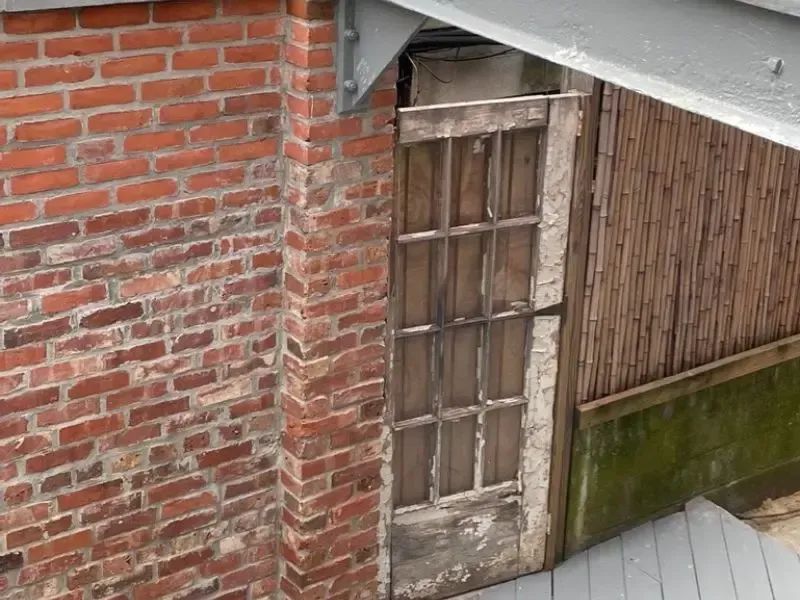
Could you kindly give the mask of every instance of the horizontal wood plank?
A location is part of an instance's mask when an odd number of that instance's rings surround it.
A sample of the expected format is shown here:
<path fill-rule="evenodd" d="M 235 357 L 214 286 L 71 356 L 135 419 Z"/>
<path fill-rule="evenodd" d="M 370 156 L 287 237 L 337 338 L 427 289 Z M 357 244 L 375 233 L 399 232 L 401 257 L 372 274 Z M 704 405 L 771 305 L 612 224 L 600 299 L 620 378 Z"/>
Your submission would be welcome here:
<path fill-rule="evenodd" d="M 501 100 L 443 104 L 431 106 L 400 109 L 397 118 L 398 144 L 408 144 L 448 138 L 482 135 L 500 130 L 507 131 L 547 126 L 549 97 L 543 96 L 536 97 L 514 98 Z"/>
<path fill-rule="evenodd" d="M 800 334 L 710 363 L 673 376 L 584 404 L 578 407 L 578 429 L 586 429 L 672 400 L 784 362 L 800 358 Z"/>

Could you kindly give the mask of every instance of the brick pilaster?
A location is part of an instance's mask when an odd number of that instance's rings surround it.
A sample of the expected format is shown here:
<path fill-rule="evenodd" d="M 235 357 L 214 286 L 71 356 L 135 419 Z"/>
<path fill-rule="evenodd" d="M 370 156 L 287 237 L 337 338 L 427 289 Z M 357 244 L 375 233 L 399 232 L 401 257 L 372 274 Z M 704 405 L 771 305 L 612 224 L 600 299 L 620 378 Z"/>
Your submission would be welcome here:
<path fill-rule="evenodd" d="M 286 55 L 287 65 L 287 134 L 284 140 L 286 225 L 284 240 L 285 296 L 282 403 L 284 413 L 283 442 L 282 574 L 281 587 L 287 598 L 337 600 L 378 598 L 380 474 L 384 401 L 385 337 L 388 279 L 388 243 L 391 213 L 394 87 L 387 87 L 373 96 L 371 108 L 357 116 L 338 117 L 335 110 L 335 50 L 334 1 L 288 0 Z M 391 73 L 384 80 L 395 81 Z"/>

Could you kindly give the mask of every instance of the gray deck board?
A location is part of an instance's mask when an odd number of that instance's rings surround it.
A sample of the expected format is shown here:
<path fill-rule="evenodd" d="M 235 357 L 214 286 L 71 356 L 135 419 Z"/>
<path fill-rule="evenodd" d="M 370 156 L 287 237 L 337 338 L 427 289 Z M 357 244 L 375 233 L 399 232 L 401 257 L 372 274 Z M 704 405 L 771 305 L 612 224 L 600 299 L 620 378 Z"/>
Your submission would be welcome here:
<path fill-rule="evenodd" d="M 653 523 L 649 522 L 641 526 L 622 534 L 625 587 L 628 600 L 662 600 L 661 583 L 661 576 L 658 561 Z"/>
<path fill-rule="evenodd" d="M 700 600 L 686 518 L 684 513 L 678 513 L 658 520 L 654 523 L 658 558 L 662 580 L 662 591 L 664 600 Z"/>
<path fill-rule="evenodd" d="M 516 600 L 551 600 L 552 596 L 552 581 L 553 577 L 551 572 L 543 572 L 520 578 L 517 582 L 516 596 Z"/>
<path fill-rule="evenodd" d="M 724 512 L 722 516 L 722 525 L 731 566 L 738 599 L 743 600 L 774 600 L 763 554 L 757 531 Z"/>
<path fill-rule="evenodd" d="M 775 600 L 797 600 L 800 596 L 800 557 L 778 542 L 762 532 L 759 536 L 773 594 Z"/>
<path fill-rule="evenodd" d="M 463 596 L 461 600 L 800 600 L 800 557 L 790 548 L 755 530 L 717 506 L 703 499 L 697 499 L 687 504 L 686 510 L 645 524 L 571 557 L 553 571 L 534 574 Z"/>
<path fill-rule="evenodd" d="M 626 600 L 623 572 L 622 542 L 620 537 L 615 537 L 608 541 L 590 548 L 588 552 L 590 596 L 591 600 Z"/>
<path fill-rule="evenodd" d="M 589 585 L 589 576 L 588 553 L 585 551 L 570 558 L 555 569 L 553 576 L 553 594 L 554 600 L 590 600 Z"/>
<path fill-rule="evenodd" d="M 722 526 L 722 514 L 717 506 L 703 499 L 699 499 L 687 504 L 686 513 L 698 585 L 701 598 L 737 599 Z"/>

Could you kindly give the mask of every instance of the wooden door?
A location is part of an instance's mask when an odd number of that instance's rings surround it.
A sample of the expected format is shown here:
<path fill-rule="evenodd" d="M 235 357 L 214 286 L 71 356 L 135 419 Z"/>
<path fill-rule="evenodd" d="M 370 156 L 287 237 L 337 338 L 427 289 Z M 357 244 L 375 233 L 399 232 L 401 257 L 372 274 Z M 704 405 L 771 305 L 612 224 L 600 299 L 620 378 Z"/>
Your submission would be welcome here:
<path fill-rule="evenodd" d="M 388 420 L 392 441 L 386 457 L 393 474 L 390 530 L 392 598 L 436 600 L 542 569 L 548 525 L 547 503 L 565 255 L 579 114 L 577 95 L 561 95 L 405 109 L 399 112 L 390 329 L 391 364 Z"/>

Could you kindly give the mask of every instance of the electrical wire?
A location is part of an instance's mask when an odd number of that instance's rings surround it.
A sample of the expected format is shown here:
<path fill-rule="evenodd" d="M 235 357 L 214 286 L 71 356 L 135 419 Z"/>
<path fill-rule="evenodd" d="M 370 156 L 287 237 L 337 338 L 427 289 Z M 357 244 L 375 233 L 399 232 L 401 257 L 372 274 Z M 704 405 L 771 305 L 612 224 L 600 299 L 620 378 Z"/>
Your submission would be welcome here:
<path fill-rule="evenodd" d="M 483 60 L 494 58 L 506 55 L 513 52 L 517 52 L 518 50 L 514 48 L 509 48 L 502 51 L 487 55 L 472 57 L 456 57 L 454 58 L 438 57 L 431 56 L 418 53 L 415 53 L 414 56 L 422 65 L 422 61 L 437 62 L 454 62 L 456 63 Z"/>

